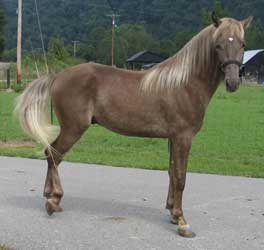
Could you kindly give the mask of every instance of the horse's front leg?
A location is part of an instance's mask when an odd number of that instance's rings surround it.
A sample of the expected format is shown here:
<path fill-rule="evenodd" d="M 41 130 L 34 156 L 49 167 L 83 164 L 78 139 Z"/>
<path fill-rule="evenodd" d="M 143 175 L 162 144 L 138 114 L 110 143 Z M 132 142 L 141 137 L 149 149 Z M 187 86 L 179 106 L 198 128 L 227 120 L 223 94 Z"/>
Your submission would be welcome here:
<path fill-rule="evenodd" d="M 168 143 L 169 159 L 169 168 L 168 172 L 169 176 L 169 186 L 167 200 L 166 207 L 170 212 L 172 215 L 172 211 L 174 202 L 174 189 L 173 185 L 172 168 L 172 163 L 171 165 L 172 159 L 171 160 L 172 154 L 171 152 L 172 148 L 172 144 L 170 140 L 169 139 Z M 174 222 L 172 217 L 172 219 L 171 220 L 173 224 L 177 224 L 177 221 Z"/>
<path fill-rule="evenodd" d="M 177 137 L 171 139 L 171 147 L 170 154 L 171 152 L 170 161 L 170 168 L 169 172 L 170 178 L 169 199 L 167 205 L 169 205 L 173 222 L 178 224 L 178 231 L 181 236 L 186 237 L 194 237 L 195 235 L 191 230 L 184 217 L 182 207 L 182 198 L 185 185 L 187 166 L 188 157 L 191 146 L 192 140 L 192 136 L 188 135 Z M 173 206 L 171 203 L 171 199 L 173 199 Z"/>

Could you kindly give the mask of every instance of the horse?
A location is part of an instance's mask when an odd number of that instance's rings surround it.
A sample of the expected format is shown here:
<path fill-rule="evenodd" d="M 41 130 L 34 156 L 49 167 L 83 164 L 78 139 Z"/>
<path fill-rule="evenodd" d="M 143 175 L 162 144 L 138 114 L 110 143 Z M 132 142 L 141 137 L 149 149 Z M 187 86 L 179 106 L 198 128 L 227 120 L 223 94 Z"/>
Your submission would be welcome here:
<path fill-rule="evenodd" d="M 48 166 L 44 190 L 44 197 L 46 197 L 46 210 L 49 215 L 61 211 L 60 202 L 63 196 L 63 192 L 58 171 L 58 166 L 61 162 L 65 153 L 77 142 L 90 125 L 95 123 L 117 133 L 128 136 L 132 136 L 168 139 L 170 156 L 169 167 L 169 185 L 166 206 L 171 216 L 171 222 L 178 225 L 178 234 L 184 237 L 194 237 L 195 233 L 191 229 L 184 216 L 182 206 L 182 200 L 185 183 L 188 157 L 193 138 L 201 128 L 208 105 L 220 82 L 224 80 L 227 92 L 233 92 L 237 90 L 241 82 L 239 73 L 245 46 L 245 30 L 250 24 L 254 17 L 249 17 L 241 21 L 229 17 L 221 18 L 212 13 L 212 23 L 197 34 L 177 53 L 173 56 L 145 71 L 132 71 L 94 63 L 85 63 L 70 67 L 59 73 L 46 75 L 31 82 L 18 99 L 16 107 L 21 126 L 30 136 L 44 145 Z M 59 134 L 53 141 L 55 128 L 50 125 L 48 114 L 48 103 L 51 98 L 60 129 Z"/>

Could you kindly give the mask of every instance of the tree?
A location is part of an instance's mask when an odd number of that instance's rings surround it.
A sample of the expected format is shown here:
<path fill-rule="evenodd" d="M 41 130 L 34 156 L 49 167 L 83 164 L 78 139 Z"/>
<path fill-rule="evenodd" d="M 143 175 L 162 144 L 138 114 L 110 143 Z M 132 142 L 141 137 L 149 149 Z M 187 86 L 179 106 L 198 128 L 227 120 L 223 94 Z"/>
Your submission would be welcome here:
<path fill-rule="evenodd" d="M 0 58 L 1 60 L 3 55 L 5 44 L 5 35 L 4 33 L 6 21 L 5 18 L 5 14 L 2 1 L 0 1 Z"/>
<path fill-rule="evenodd" d="M 145 30 L 144 26 L 140 25 L 125 24 L 117 26 L 115 30 L 116 33 L 115 38 L 115 64 L 120 67 L 124 66 L 125 62 L 128 57 L 137 52 L 144 50 L 159 51 L 159 42 L 150 34 Z M 82 57 L 83 57 L 87 60 L 90 60 L 105 64 L 111 64 L 111 28 L 97 27 L 89 34 L 85 40 L 85 42 L 81 44 L 80 52 Z"/>
<path fill-rule="evenodd" d="M 201 1 L 193 0 L 131 0 L 127 1 L 123 0 L 109 0 L 114 10 L 111 9 L 108 1 L 88 0 L 90 1 L 76 0 L 72 1 L 68 0 L 59 1 L 49 0 L 38 1 L 40 13 L 40 17 L 45 45 L 47 44 L 50 38 L 58 36 L 63 37 L 66 43 L 70 44 L 72 40 L 77 40 L 84 41 L 89 33 L 96 27 L 106 27 L 111 28 L 111 19 L 106 15 L 114 12 L 121 15 L 116 21 L 125 24 L 143 24 L 146 31 L 158 39 L 164 41 L 172 38 L 176 31 L 189 30 L 198 31 L 203 26 L 211 24 L 211 11 L 215 10 L 220 17 L 226 16 L 230 16 L 242 19 L 250 15 L 254 16 L 260 20 L 262 25 L 264 24 L 264 0 L 247 1 L 235 0 L 230 1 L 226 0 L 199 0 Z M 25 41 L 31 40 L 34 48 L 40 47 L 39 31 L 35 8 L 33 0 L 25 0 L 23 4 L 23 49 L 31 49 L 27 47 Z M 6 41 L 6 48 L 10 49 L 16 47 L 16 41 L 17 17 L 16 15 L 17 1 L 4 0 L 5 12 L 8 19 L 7 27 L 5 35 Z M 201 12 L 204 7 L 205 9 Z"/>
<path fill-rule="evenodd" d="M 260 21 L 258 20 L 259 21 L 255 21 L 253 25 L 246 31 L 246 45 L 247 49 L 263 49 L 264 47 L 264 31 L 263 26 L 262 26 Z"/>
<path fill-rule="evenodd" d="M 172 54 L 176 52 L 173 48 L 174 48 L 174 44 L 173 40 L 169 39 L 165 39 L 160 42 L 160 52 L 164 57 L 168 57 L 172 55 Z"/>
<path fill-rule="evenodd" d="M 182 48 L 183 48 L 186 43 L 188 43 L 194 35 L 195 33 L 192 31 L 188 30 L 184 30 L 182 31 L 178 31 L 175 36 L 173 40 L 173 52 L 177 52 L 178 51 Z"/>
<path fill-rule="evenodd" d="M 214 5 L 213 10 L 219 18 L 225 17 L 230 15 L 227 9 L 225 9 L 220 0 L 214 0 Z M 202 9 L 201 14 L 202 23 L 204 27 L 205 27 L 211 24 L 212 23 L 211 16 L 212 10 L 204 9 Z"/>
<path fill-rule="evenodd" d="M 185 44 L 189 42 L 195 34 L 193 31 L 189 30 L 181 30 L 177 32 L 176 33 L 172 39 L 163 40 L 161 43 L 161 47 L 160 50 L 161 54 L 165 56 L 166 57 L 171 56 L 177 52 L 185 46 Z"/>
<path fill-rule="evenodd" d="M 65 61 L 70 55 L 66 48 L 64 44 L 64 40 L 63 39 L 59 37 L 54 37 L 56 38 L 52 38 L 49 42 L 48 49 L 48 55 L 50 58 L 54 58 L 60 61 Z"/>
<path fill-rule="evenodd" d="M 120 40 L 120 44 L 121 48 L 119 49 L 124 49 L 126 50 L 126 54 L 125 56 L 126 58 L 140 51 L 146 50 L 155 51 L 159 51 L 160 46 L 158 41 L 149 33 L 146 30 L 144 26 L 140 25 L 126 24 L 124 24 L 116 28 L 116 34 L 117 40 Z"/>
<path fill-rule="evenodd" d="M 87 60 L 88 61 L 92 61 L 104 63 L 106 64 L 109 61 L 105 58 L 102 58 L 102 56 L 105 52 L 105 56 L 110 53 L 108 52 L 109 48 L 111 45 L 111 30 L 103 27 L 96 27 L 96 28 L 92 30 L 89 34 L 87 34 L 85 39 L 83 40 L 85 41 L 80 44 L 80 56 Z M 99 50 L 101 49 L 102 51 Z"/>

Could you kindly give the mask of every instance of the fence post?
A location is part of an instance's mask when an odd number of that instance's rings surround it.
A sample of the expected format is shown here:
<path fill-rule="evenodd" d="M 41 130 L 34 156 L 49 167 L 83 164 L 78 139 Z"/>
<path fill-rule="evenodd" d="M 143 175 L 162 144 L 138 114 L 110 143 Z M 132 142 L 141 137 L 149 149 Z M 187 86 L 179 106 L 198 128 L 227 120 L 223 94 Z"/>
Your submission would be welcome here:
<path fill-rule="evenodd" d="M 10 68 L 8 68 L 7 71 L 7 87 L 9 90 L 10 86 Z"/>

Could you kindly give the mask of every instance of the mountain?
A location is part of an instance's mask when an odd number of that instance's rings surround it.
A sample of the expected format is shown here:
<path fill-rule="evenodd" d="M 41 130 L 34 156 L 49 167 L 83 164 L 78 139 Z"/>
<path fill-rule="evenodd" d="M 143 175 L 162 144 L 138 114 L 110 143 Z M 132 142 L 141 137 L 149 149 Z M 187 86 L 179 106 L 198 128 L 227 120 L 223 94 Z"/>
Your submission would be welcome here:
<path fill-rule="evenodd" d="M 58 36 L 63 37 L 67 44 L 74 40 L 82 40 L 97 26 L 111 27 L 111 19 L 108 15 L 114 12 L 120 15 L 117 19 L 117 25 L 125 23 L 136 24 L 143 24 L 146 28 L 148 32 L 153 34 L 157 38 L 161 40 L 167 39 L 173 37 L 177 31 L 188 29 L 196 32 L 202 27 L 201 16 L 202 9 L 213 9 L 214 1 L 206 0 L 133 0 L 126 1 L 122 0 L 27 0 L 23 0 L 23 48 L 29 48 L 30 40 L 35 47 L 40 47 L 40 34 L 37 19 L 35 1 L 38 5 L 39 14 L 44 40 L 46 43 L 51 37 Z M 232 16 L 241 19 L 249 15 L 254 15 L 263 25 L 264 21 L 264 0 L 258 0 L 245 1 L 235 0 L 222 0 L 222 4 Z M 2 0 L 5 6 L 7 23 L 6 30 L 6 48 L 15 48 L 16 40 L 17 14 L 16 15 L 17 1 L 11 0 Z"/>

